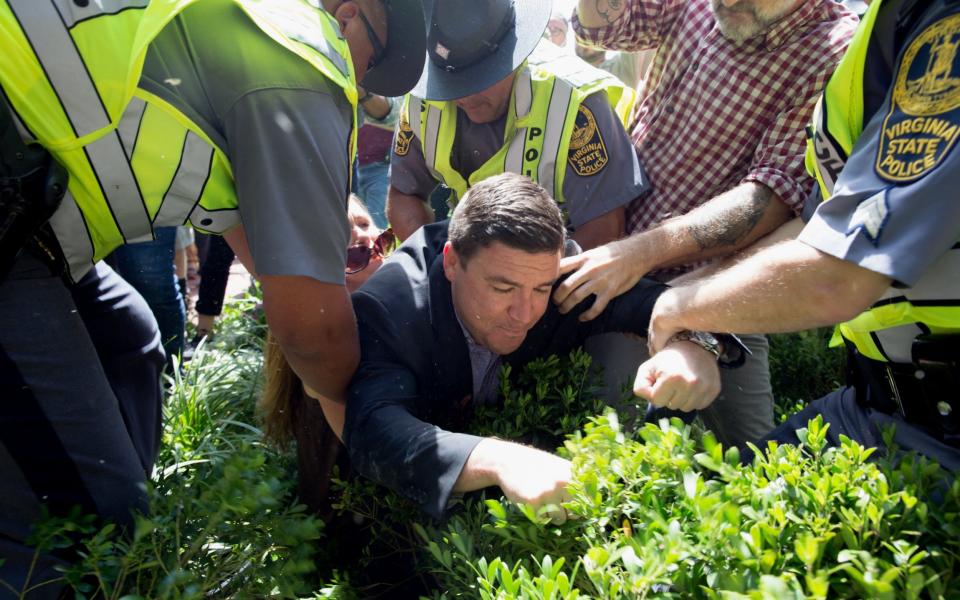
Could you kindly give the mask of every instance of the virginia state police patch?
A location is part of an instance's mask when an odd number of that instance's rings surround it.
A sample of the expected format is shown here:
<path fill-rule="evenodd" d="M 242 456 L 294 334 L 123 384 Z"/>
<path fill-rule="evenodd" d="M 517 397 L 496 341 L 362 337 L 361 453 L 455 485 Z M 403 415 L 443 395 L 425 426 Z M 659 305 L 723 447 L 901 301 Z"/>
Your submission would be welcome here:
<path fill-rule="evenodd" d="M 602 170 L 610 160 L 594 116 L 590 109 L 585 106 L 581 105 L 578 110 L 569 146 L 568 161 L 576 174 L 582 177 L 594 175 Z"/>
<path fill-rule="evenodd" d="M 960 57 L 960 13 L 940 20 L 925 29 L 908 47 L 904 54 L 896 76 L 890 109 L 883 126 L 876 164 L 877 174 L 886 180 L 899 183 L 915 181 L 936 168 L 952 148 L 960 131 Z"/>
<path fill-rule="evenodd" d="M 400 117 L 398 130 L 396 136 L 394 150 L 395 154 L 399 156 L 405 156 L 409 151 L 411 141 L 415 135 L 404 112 Z"/>

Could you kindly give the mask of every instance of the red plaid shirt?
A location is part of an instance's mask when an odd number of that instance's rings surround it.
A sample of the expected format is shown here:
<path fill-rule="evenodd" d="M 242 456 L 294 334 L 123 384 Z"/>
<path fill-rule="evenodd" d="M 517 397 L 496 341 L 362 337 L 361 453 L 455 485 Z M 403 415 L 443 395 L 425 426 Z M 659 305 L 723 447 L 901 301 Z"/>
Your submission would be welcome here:
<path fill-rule="evenodd" d="M 652 193 L 634 201 L 628 211 L 628 232 L 648 230 L 665 219 L 685 213 L 741 183 L 755 181 L 770 187 L 793 210 L 799 212 L 814 183 L 804 171 L 805 127 L 809 122 L 816 102 L 846 48 L 858 21 L 854 15 L 831 0 L 808 0 L 764 34 L 738 45 L 724 38 L 718 30 L 708 0 L 627 0 L 627 11 L 607 28 L 585 29 L 574 15 L 573 26 L 579 38 L 589 44 L 628 52 L 657 47 L 656 56 L 631 119 L 632 135 L 637 153 L 652 182 Z"/>

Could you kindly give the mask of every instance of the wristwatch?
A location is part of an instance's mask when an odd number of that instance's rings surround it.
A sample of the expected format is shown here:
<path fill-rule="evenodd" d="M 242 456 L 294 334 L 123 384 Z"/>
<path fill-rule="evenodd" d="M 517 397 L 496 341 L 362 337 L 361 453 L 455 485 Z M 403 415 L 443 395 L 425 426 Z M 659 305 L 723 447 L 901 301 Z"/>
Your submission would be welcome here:
<path fill-rule="evenodd" d="M 718 365 L 721 369 L 736 369 L 743 365 L 747 357 L 753 354 L 735 334 L 713 334 L 708 332 L 684 330 L 675 334 L 668 340 L 667 344 L 676 341 L 688 341 L 696 344 L 716 357 Z"/>
<path fill-rule="evenodd" d="M 719 360 L 721 356 L 720 343 L 718 339 L 712 334 L 708 332 L 683 330 L 673 335 L 667 342 L 668 346 L 671 342 L 688 341 L 694 343 L 713 355 Z"/>
<path fill-rule="evenodd" d="M 363 96 L 358 99 L 358 103 L 362 104 L 371 99 L 375 95 L 365 90 L 365 92 Z"/>

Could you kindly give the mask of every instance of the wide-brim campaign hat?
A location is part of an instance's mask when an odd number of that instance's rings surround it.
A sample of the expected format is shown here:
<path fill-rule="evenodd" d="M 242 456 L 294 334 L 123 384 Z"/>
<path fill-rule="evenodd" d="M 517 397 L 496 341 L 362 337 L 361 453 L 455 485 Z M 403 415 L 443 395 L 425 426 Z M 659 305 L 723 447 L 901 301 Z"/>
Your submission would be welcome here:
<path fill-rule="evenodd" d="M 420 78 L 423 68 L 422 57 L 426 50 L 426 16 L 429 12 L 430 0 L 384 0 L 382 4 L 387 14 L 387 39 L 382 60 L 372 69 L 366 73 L 360 85 L 369 92 L 385 96 L 401 96 L 407 93 Z"/>
<path fill-rule="evenodd" d="M 424 99 L 441 101 L 458 99 L 482 91 L 508 76 L 531 54 L 541 40 L 552 11 L 552 0 L 435 0 L 430 13 L 425 62 L 420 80 L 411 91 L 412 95 Z"/>

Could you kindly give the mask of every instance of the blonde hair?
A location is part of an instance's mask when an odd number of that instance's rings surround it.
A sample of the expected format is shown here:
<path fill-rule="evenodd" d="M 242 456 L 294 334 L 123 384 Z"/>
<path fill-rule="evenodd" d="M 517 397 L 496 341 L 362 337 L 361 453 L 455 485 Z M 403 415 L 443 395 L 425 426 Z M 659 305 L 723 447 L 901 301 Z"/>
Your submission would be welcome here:
<path fill-rule="evenodd" d="M 372 223 L 372 218 L 368 209 L 365 203 L 358 195 L 354 193 L 350 193 L 348 197 L 348 211 L 349 213 L 350 204 L 352 203 L 364 213 Z"/>
<path fill-rule="evenodd" d="M 303 394 L 302 382 L 289 364 L 278 342 L 268 331 L 264 346 L 264 375 L 266 380 L 263 392 L 257 403 L 257 409 L 262 421 L 265 438 L 282 449 L 286 449 L 294 435 L 292 421 L 295 402 L 300 400 Z"/>

